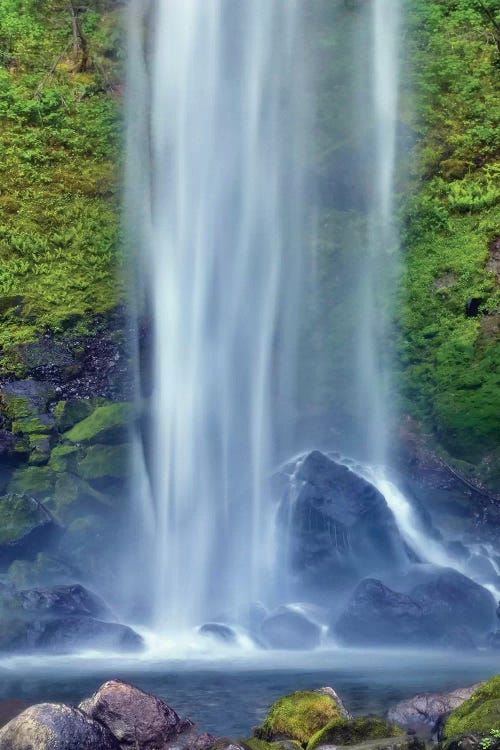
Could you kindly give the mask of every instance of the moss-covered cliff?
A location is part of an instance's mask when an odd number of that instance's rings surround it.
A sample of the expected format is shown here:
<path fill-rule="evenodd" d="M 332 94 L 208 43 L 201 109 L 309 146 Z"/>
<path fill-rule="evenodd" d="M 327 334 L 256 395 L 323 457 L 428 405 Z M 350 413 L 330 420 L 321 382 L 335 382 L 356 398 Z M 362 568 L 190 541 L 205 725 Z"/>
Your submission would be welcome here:
<path fill-rule="evenodd" d="M 408 24 L 405 42 L 408 54 L 406 80 L 411 96 L 406 99 L 403 118 L 416 134 L 416 143 L 404 165 L 409 172 L 409 200 L 405 200 L 403 300 L 400 321 L 400 346 L 404 410 L 419 421 L 458 464 L 461 470 L 479 477 L 493 487 L 500 488 L 500 30 L 500 8 L 494 0 L 414 0 L 406 4 Z"/>

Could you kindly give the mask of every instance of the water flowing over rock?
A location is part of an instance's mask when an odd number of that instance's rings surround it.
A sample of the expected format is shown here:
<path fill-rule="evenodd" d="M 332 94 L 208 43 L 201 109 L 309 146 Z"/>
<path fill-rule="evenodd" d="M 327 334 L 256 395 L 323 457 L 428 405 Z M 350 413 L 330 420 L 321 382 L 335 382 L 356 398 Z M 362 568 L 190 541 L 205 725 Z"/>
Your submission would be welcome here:
<path fill-rule="evenodd" d="M 0 732 L 0 747 L 4 750 L 77 750 L 120 750 L 119 742 L 108 729 L 98 722 L 91 719 L 80 710 L 61 704 L 41 704 L 29 708 L 6 725 Z"/>
<path fill-rule="evenodd" d="M 108 728 L 118 740 L 123 748 L 130 748 L 134 750 L 160 750 L 166 746 L 168 742 L 192 727 L 190 720 L 181 720 L 175 711 L 159 699 L 123 682 L 113 680 L 102 685 L 92 697 L 82 702 L 79 707 L 83 712 Z"/>
<path fill-rule="evenodd" d="M 287 526 L 289 563 L 307 596 L 319 594 L 321 601 L 325 591 L 337 594 L 357 583 L 365 575 L 398 569 L 409 562 L 409 555 L 394 518 L 382 494 L 371 484 L 348 468 L 315 450 L 299 461 L 286 489 L 280 512 L 281 524 Z"/>

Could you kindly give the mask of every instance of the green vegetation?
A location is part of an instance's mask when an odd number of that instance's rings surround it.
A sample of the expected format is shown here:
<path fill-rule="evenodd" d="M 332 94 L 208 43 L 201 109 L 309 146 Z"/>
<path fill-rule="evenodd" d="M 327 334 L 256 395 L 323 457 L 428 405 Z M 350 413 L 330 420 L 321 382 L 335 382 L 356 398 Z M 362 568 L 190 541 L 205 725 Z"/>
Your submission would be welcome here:
<path fill-rule="evenodd" d="M 341 711 L 331 696 L 320 692 L 306 691 L 298 691 L 280 699 L 272 706 L 264 722 L 255 732 L 257 738 L 268 742 L 282 735 L 306 745 L 311 737 L 329 722 L 338 721 L 342 718 Z"/>
<path fill-rule="evenodd" d="M 468 0 L 413 0 L 406 4 L 409 29 L 406 38 L 408 65 L 405 82 L 412 94 L 404 104 L 403 118 L 414 133 L 417 141 L 404 165 L 409 179 L 403 186 L 413 194 L 405 206 L 404 225 L 405 266 L 401 320 L 401 353 L 404 410 L 420 421 L 424 429 L 430 431 L 453 458 L 464 462 L 461 468 L 500 488 L 500 473 L 498 469 L 500 425 L 498 395 L 500 384 L 500 253 L 500 138 L 499 33 L 500 11 L 496 2 Z M 480 300 L 479 317 L 466 317 L 466 302 L 474 298 Z"/>
<path fill-rule="evenodd" d="M 368 740 L 397 737 L 405 734 L 402 729 L 382 719 L 375 717 L 368 717 L 351 720 L 332 721 L 312 736 L 307 746 L 307 750 L 314 750 L 319 747 L 325 745 L 355 745 Z"/>
<path fill-rule="evenodd" d="M 131 406 L 127 403 L 116 403 L 98 407 L 93 411 L 91 415 L 73 427 L 69 432 L 65 433 L 64 437 L 72 443 L 90 443 L 109 442 L 117 438 L 123 437 L 126 433 L 131 415 Z"/>
<path fill-rule="evenodd" d="M 20 539 L 28 533 L 42 521 L 46 519 L 36 502 L 30 498 L 23 495 L 14 494 L 10 494 L 0 499 L 0 543 L 2 544 Z"/>
<path fill-rule="evenodd" d="M 45 328 L 61 333 L 72 327 L 85 332 L 93 314 L 103 312 L 115 304 L 120 290 L 116 278 L 118 235 L 117 191 L 119 180 L 117 169 L 120 141 L 120 88 L 118 83 L 121 21 L 117 13 L 103 3 L 86 3 L 78 13 L 77 26 L 79 33 L 74 35 L 73 5 L 65 0 L 0 0 L 0 213 L 0 345 L 3 349 L 2 369 L 16 368 L 15 345 L 35 340 Z"/>
<path fill-rule="evenodd" d="M 491 737 L 493 730 L 500 730 L 500 674 L 489 680 L 474 693 L 472 697 L 465 702 L 450 715 L 443 729 L 443 737 L 447 740 L 471 732 L 479 732 Z"/>

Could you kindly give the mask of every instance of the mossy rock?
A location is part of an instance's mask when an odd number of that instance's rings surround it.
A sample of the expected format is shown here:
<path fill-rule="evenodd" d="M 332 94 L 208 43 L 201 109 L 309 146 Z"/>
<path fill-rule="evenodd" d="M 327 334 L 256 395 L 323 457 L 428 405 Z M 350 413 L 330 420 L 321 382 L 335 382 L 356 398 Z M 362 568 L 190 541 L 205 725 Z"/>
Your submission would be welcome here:
<path fill-rule="evenodd" d="M 56 476 L 55 486 L 51 497 L 47 499 L 46 504 L 48 508 L 62 523 L 67 524 L 97 509 L 107 512 L 115 509 L 115 503 L 111 497 L 95 489 L 87 482 L 79 477 L 69 473 L 63 473 Z"/>
<path fill-rule="evenodd" d="M 45 415 L 38 416 L 33 416 L 21 418 L 12 422 L 12 433 L 22 435 L 43 434 L 50 430 L 53 425 L 53 423 L 50 417 Z"/>
<path fill-rule="evenodd" d="M 78 464 L 77 472 L 80 477 L 89 481 L 107 478 L 122 479 L 126 479 L 129 472 L 129 467 L 130 445 L 126 444 L 116 445 L 117 446 L 97 445 L 93 445 L 88 448 L 83 459 Z"/>
<path fill-rule="evenodd" d="M 74 472 L 76 471 L 77 461 L 79 450 L 76 446 L 64 444 L 62 445 L 57 445 L 52 449 L 48 465 L 51 470 L 57 473 Z"/>
<path fill-rule="evenodd" d="M 240 740 L 240 744 L 247 750 L 301 750 L 302 746 L 300 743 L 292 740 L 286 740 L 274 742 L 267 742 L 255 737 Z"/>
<path fill-rule="evenodd" d="M 380 718 L 374 717 L 367 717 L 350 720 L 334 721 L 329 723 L 312 736 L 307 746 L 307 750 L 312 750 L 324 745 L 355 745 L 366 741 L 367 740 L 397 737 L 405 734 L 402 729 Z"/>
<path fill-rule="evenodd" d="M 57 427 L 62 432 L 67 432 L 78 423 L 81 422 L 91 415 L 95 408 L 96 404 L 90 400 L 76 400 L 61 401 L 57 403 L 54 409 L 54 415 Z"/>
<path fill-rule="evenodd" d="M 8 578 L 20 589 L 43 585 L 55 585 L 60 583 L 65 580 L 72 580 L 73 574 L 73 570 L 66 564 L 60 560 L 43 552 L 38 555 L 34 561 L 20 560 L 15 561 L 8 567 Z"/>
<path fill-rule="evenodd" d="M 40 500 L 51 496 L 54 488 L 55 480 L 55 475 L 48 466 L 28 466 L 19 468 L 14 471 L 8 486 L 8 492 L 13 493 L 26 494 L 34 497 Z"/>
<path fill-rule="evenodd" d="M 30 449 L 29 464 L 32 465 L 39 466 L 47 464 L 50 456 L 51 436 L 43 434 L 29 435 L 29 445 Z"/>
<path fill-rule="evenodd" d="M 64 434 L 64 438 L 74 444 L 82 444 L 111 443 L 118 442 L 127 435 L 129 422 L 132 412 L 131 404 L 125 403 L 115 403 L 98 407 L 85 419 L 77 424 L 70 430 Z"/>
<path fill-rule="evenodd" d="M 15 421 L 27 417 L 31 417 L 43 414 L 46 410 L 48 402 L 54 397 L 55 392 L 52 386 L 32 380 L 26 380 L 14 381 L 3 386 L 1 391 L 0 398 L 2 410 L 8 420 Z"/>
<path fill-rule="evenodd" d="M 487 734 L 493 729 L 500 729 L 500 674 L 489 680 L 482 686 L 466 701 L 452 713 L 446 722 L 442 734 L 444 740 L 473 732 L 479 732 Z"/>
<path fill-rule="evenodd" d="M 327 725 L 343 719 L 341 709 L 330 695 L 324 693 L 312 691 L 297 691 L 278 700 L 271 708 L 263 724 L 255 730 L 255 737 L 268 742 L 285 737 L 297 741 L 302 744 L 308 743 L 312 736 Z"/>
<path fill-rule="evenodd" d="M 31 498 L 25 495 L 13 493 L 0 498 L 0 544 L 4 544 L 18 540 L 24 537 L 31 531 L 42 523 L 47 522 L 47 515 L 41 511 L 40 506 Z"/>

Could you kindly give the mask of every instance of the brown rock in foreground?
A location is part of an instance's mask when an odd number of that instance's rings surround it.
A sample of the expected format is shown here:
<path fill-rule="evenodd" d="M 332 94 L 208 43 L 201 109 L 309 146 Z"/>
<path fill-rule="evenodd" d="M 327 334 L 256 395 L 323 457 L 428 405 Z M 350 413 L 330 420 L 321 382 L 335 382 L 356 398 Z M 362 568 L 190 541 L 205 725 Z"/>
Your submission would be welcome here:
<path fill-rule="evenodd" d="M 166 746 L 168 742 L 192 727 L 190 720 L 181 720 L 175 711 L 158 698 L 120 681 L 112 680 L 103 684 L 92 697 L 82 702 L 79 707 L 83 712 L 109 729 L 123 748 L 131 747 L 135 750 L 160 750 Z"/>

